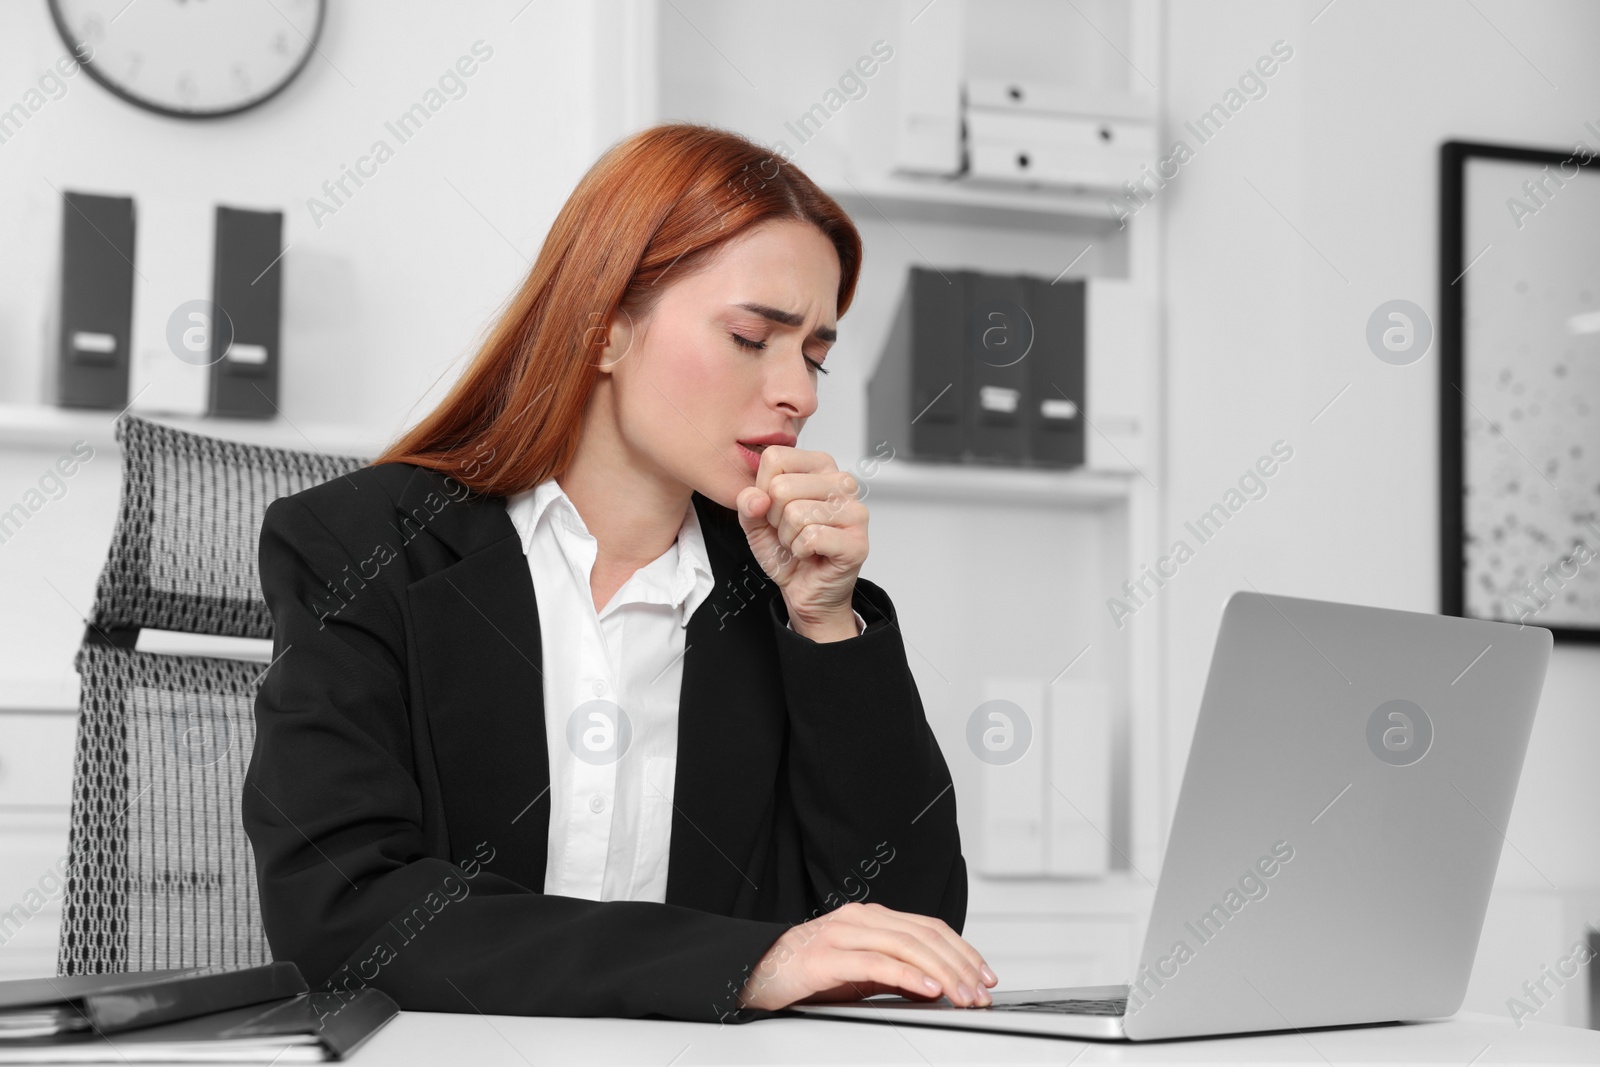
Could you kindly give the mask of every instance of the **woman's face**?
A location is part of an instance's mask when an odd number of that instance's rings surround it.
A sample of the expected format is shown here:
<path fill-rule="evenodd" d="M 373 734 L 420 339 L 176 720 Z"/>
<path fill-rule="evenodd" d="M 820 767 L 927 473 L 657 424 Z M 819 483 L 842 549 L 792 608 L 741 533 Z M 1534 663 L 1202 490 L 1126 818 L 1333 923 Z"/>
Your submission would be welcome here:
<path fill-rule="evenodd" d="M 600 360 L 602 373 L 593 414 L 615 418 L 613 432 L 628 465 L 660 473 L 731 509 L 740 490 L 752 484 L 761 446 L 773 443 L 792 445 L 817 404 L 817 380 L 834 336 L 840 264 L 831 241 L 810 223 L 783 220 L 763 224 L 726 244 L 702 271 L 673 280 L 670 270 L 661 284 L 669 285 L 648 322 L 636 324 L 619 315 Z"/>

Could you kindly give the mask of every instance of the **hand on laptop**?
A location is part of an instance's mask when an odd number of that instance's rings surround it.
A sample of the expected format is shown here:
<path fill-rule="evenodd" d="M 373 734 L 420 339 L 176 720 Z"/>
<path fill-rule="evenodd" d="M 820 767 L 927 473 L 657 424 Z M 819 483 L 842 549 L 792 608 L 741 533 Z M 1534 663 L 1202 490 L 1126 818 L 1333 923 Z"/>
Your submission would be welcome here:
<path fill-rule="evenodd" d="M 978 952 L 940 919 L 892 909 L 879 904 L 851 902 L 808 922 L 790 928 L 773 943 L 744 984 L 740 997 L 741 1007 L 775 1010 L 792 1004 L 855 1000 L 881 993 L 894 993 L 918 1000 L 931 1000 L 944 995 L 957 1007 L 986 1006 L 993 1000 L 986 989 L 999 981 Z"/>

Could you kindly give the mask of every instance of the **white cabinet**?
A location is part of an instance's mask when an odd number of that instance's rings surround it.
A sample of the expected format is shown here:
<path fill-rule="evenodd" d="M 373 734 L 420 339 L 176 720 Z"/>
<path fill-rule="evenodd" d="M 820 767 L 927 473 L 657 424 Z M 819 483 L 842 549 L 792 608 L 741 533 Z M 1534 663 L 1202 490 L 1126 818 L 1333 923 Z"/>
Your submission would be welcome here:
<path fill-rule="evenodd" d="M 72 753 L 76 716 L 68 714 L 0 712 L 0 979 L 55 975 L 66 865 Z"/>

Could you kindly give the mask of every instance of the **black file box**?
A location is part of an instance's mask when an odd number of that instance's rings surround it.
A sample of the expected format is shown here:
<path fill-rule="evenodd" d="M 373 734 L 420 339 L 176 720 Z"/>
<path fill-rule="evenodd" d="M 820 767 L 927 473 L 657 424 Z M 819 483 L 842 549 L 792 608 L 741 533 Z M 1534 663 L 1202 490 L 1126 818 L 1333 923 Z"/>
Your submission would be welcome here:
<path fill-rule="evenodd" d="M 219 321 L 214 329 L 208 414 L 223 417 L 274 418 L 278 413 L 283 212 L 255 211 L 218 205 L 216 215 L 213 273 L 213 301 L 219 312 Z"/>
<path fill-rule="evenodd" d="M 963 404 L 965 398 L 964 353 L 966 292 L 972 272 L 911 266 L 885 346 L 868 383 L 868 447 L 873 450 L 886 440 L 902 458 L 953 462 L 962 459 L 965 438 Z"/>
<path fill-rule="evenodd" d="M 1086 282 L 1080 278 L 1052 282 L 1042 278 L 1028 278 L 1027 282 L 1028 306 L 1034 327 L 1034 345 L 1026 360 L 1029 392 L 1024 419 L 1028 463 L 1036 466 L 1066 468 L 1080 466 L 1085 463 L 1086 353 Z"/>
<path fill-rule="evenodd" d="M 1029 403 L 1029 360 L 1034 359 L 1035 331 L 1027 303 L 1025 276 L 974 272 L 967 292 L 965 360 L 967 389 L 964 404 L 966 455 L 973 461 L 1014 466 L 1023 464 L 1026 452 L 1025 413 Z"/>
<path fill-rule="evenodd" d="M 119 410 L 128 404 L 134 268 L 135 214 L 132 198 L 64 191 L 57 350 L 53 376 L 53 401 L 62 406 Z"/>

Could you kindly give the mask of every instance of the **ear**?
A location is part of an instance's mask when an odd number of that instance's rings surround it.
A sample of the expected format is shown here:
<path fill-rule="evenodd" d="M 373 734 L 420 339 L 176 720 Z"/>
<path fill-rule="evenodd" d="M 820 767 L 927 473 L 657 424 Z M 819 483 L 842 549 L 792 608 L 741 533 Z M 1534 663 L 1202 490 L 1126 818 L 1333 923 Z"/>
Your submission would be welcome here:
<path fill-rule="evenodd" d="M 628 354 L 634 341 L 635 332 L 631 317 L 620 306 L 606 329 L 606 341 L 596 357 L 596 367 L 602 373 L 608 374 L 613 372 L 617 366 Z"/>

